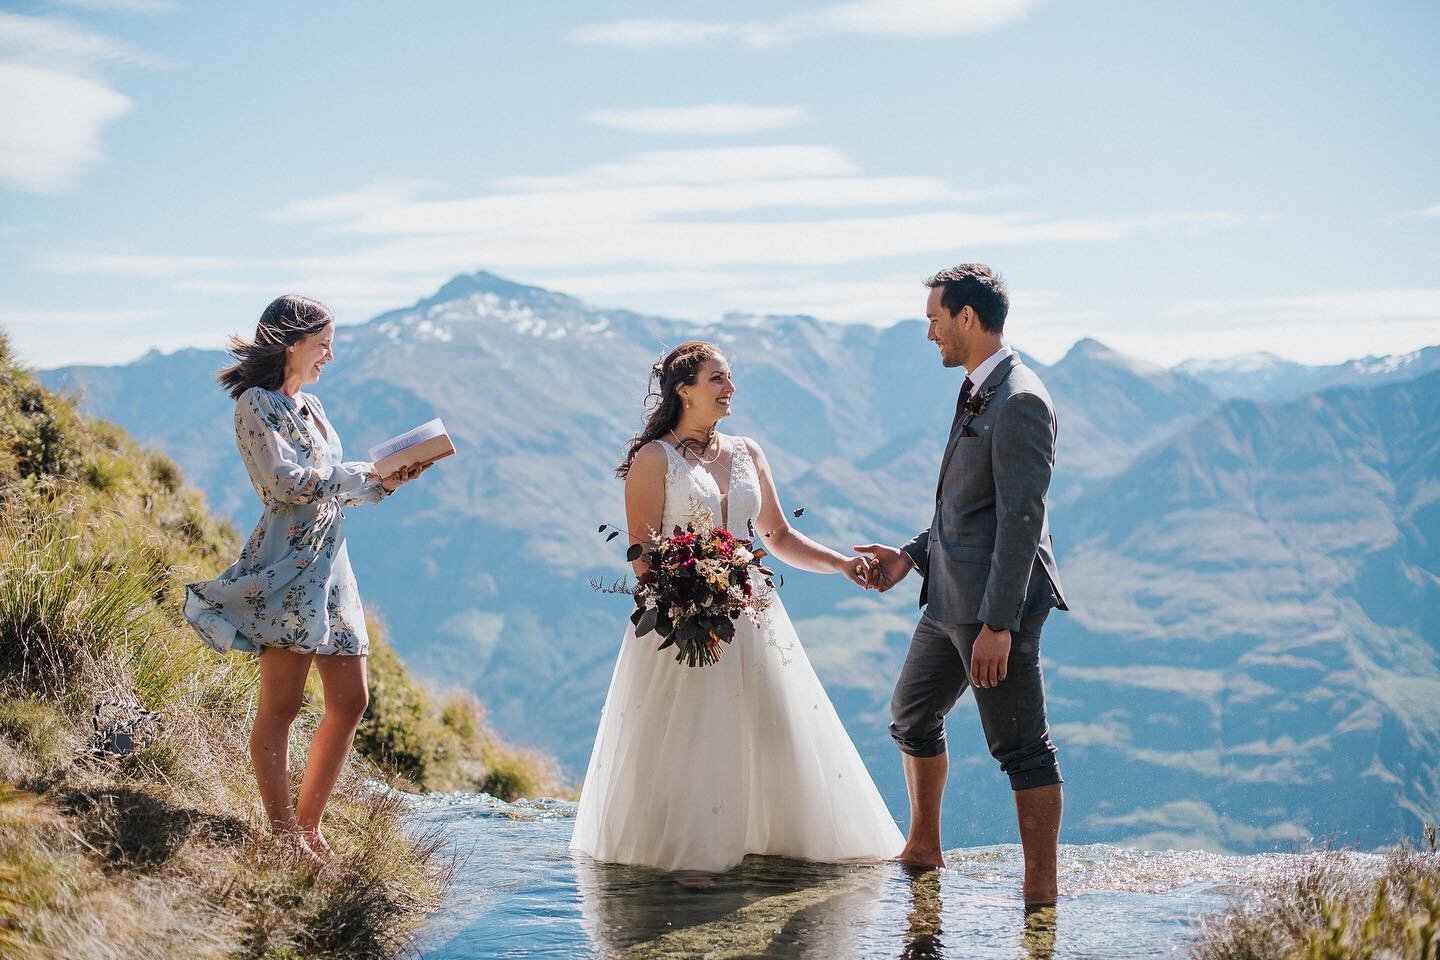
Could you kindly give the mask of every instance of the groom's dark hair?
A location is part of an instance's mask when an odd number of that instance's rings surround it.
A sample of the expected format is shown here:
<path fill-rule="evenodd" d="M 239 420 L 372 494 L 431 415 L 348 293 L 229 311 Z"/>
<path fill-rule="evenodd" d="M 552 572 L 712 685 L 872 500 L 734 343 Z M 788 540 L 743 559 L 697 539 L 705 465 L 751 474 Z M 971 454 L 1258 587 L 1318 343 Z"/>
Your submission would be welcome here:
<path fill-rule="evenodd" d="M 967 305 L 974 310 L 983 329 L 991 333 L 1002 333 L 1009 306 L 1008 292 L 1002 279 L 985 264 L 967 263 L 937 273 L 926 280 L 925 285 L 930 288 L 943 287 L 941 304 L 953 318 Z"/>

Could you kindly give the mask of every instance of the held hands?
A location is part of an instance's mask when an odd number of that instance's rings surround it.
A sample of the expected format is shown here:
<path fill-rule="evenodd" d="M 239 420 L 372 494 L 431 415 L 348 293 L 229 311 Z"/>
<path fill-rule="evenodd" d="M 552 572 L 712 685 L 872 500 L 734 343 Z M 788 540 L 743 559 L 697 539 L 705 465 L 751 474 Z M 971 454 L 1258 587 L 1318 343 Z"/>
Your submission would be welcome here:
<path fill-rule="evenodd" d="M 865 590 L 874 589 L 881 589 L 879 569 L 876 561 L 868 557 L 857 556 L 846 559 L 840 567 L 840 572 L 853 583 Z"/>
<path fill-rule="evenodd" d="M 431 466 L 431 464 L 405 466 L 380 480 L 381 485 L 388 493 L 392 493 L 402 484 L 417 478 Z"/>
<path fill-rule="evenodd" d="M 994 631 L 987 625 L 982 625 L 973 647 L 970 668 L 970 678 L 974 686 L 981 688 L 994 688 L 1006 678 L 1008 657 L 1011 649 L 1011 634 L 1009 630 Z"/>
<path fill-rule="evenodd" d="M 875 544 L 854 546 L 856 553 L 869 555 L 874 566 L 875 577 L 874 587 L 881 592 L 887 591 L 906 576 L 913 566 L 911 559 L 905 552 L 897 548 Z"/>

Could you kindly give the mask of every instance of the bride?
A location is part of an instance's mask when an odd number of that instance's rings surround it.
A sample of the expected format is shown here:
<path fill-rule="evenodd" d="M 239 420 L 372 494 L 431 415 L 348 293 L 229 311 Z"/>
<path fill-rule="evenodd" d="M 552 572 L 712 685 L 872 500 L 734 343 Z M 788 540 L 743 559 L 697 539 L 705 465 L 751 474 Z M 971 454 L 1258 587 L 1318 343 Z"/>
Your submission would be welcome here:
<path fill-rule="evenodd" d="M 657 649 L 655 634 L 637 639 L 633 625 L 625 633 L 584 783 L 571 848 L 601 861 L 646 865 L 670 871 L 720 872 L 735 866 L 749 853 L 823 861 L 890 858 L 904 841 L 815 673 L 778 596 L 754 623 L 742 616 L 733 642 L 722 647 L 718 664 L 690 668 Z M 659 400 L 621 464 L 631 541 L 650 545 L 654 533 L 688 525 L 721 525 L 745 539 L 751 523 L 769 551 L 793 566 L 817 573 L 842 573 L 862 588 L 874 585 L 868 559 L 843 556 L 788 527 L 764 453 L 753 440 L 717 433 L 717 422 L 729 415 L 735 390 L 726 358 L 714 344 L 693 341 L 678 347 L 654 368 Z M 634 563 L 637 573 L 645 572 L 644 557 Z"/>

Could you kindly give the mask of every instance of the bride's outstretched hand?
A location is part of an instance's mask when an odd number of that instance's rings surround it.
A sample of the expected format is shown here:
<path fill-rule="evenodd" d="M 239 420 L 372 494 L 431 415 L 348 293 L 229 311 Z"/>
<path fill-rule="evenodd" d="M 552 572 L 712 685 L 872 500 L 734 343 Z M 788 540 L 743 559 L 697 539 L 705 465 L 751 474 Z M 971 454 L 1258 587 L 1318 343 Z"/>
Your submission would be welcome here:
<path fill-rule="evenodd" d="M 854 546 L 855 553 L 868 555 L 874 565 L 874 587 L 882 592 L 887 591 L 906 576 L 912 567 L 911 559 L 899 548 L 876 544 Z"/>
<path fill-rule="evenodd" d="M 846 560 L 840 571 L 852 582 L 866 590 L 879 587 L 879 576 L 877 563 L 869 557 L 857 556 Z"/>

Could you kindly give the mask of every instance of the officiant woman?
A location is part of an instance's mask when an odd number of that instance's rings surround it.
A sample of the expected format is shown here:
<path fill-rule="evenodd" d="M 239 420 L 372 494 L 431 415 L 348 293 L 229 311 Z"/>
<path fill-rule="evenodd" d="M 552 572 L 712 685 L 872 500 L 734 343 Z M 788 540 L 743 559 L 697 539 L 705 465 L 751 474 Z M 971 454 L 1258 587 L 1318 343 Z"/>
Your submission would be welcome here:
<path fill-rule="evenodd" d="M 302 389 L 319 381 L 323 367 L 333 361 L 334 322 L 330 311 L 316 300 L 290 295 L 275 299 L 262 313 L 253 340 L 232 337 L 228 348 L 235 362 L 216 375 L 222 387 L 236 400 L 235 439 L 252 483 L 263 504 L 263 515 L 236 562 L 217 579 L 187 586 L 184 615 L 206 643 L 223 654 L 235 650 L 259 653 L 260 696 L 249 747 L 261 802 L 272 826 L 307 860 L 323 861 L 331 852 L 320 828 L 322 815 L 368 702 L 366 671 L 367 630 L 343 530 L 345 506 L 379 502 L 424 470 L 418 466 L 379 478 L 369 462 L 344 460 L 340 439 L 317 397 Z M 301 706 L 305 683 L 312 662 L 321 674 L 325 711 L 309 749 L 296 802 L 292 806 L 288 758 L 289 729 Z"/>

